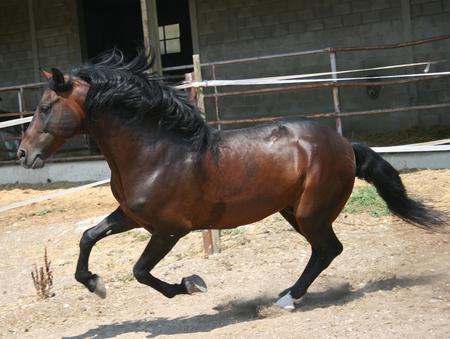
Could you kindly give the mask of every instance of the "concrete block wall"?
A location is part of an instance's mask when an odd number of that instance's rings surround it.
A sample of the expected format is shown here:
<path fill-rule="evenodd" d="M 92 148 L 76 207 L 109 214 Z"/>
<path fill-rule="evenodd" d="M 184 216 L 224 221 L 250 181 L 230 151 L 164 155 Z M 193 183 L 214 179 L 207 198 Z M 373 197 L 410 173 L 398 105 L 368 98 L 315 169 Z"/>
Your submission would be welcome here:
<path fill-rule="evenodd" d="M 450 0 L 409 0 L 408 14 L 402 6 L 407 0 L 238 0 L 196 0 L 199 45 L 202 62 L 332 47 L 354 46 L 387 44 L 450 33 Z M 76 4 L 76 0 L 33 0 L 39 67 L 67 67 L 81 61 L 81 53 Z M 35 81 L 31 43 L 28 0 L 1 0 L 0 5 L 0 86 L 21 84 Z M 264 116 L 329 112 L 333 110 L 331 90 L 322 89 L 262 95 L 220 98 L 222 118 L 233 119 Z M 350 111 L 405 106 L 417 104 L 447 102 L 449 98 L 449 79 L 440 79 L 407 86 L 402 85 L 383 88 L 378 99 L 374 100 L 368 97 L 365 88 L 345 88 L 341 90 L 341 106 L 343 111 Z M 329 55 L 321 54 L 217 67 L 217 77 L 223 79 L 268 76 L 326 71 L 330 70 Z M 337 54 L 338 70 L 427 60 L 447 59 L 450 41 L 443 41 L 429 45 L 405 49 Z M 361 132 L 387 128 L 395 130 L 419 124 L 427 125 L 449 122 L 448 110 L 438 111 L 401 113 L 367 117 L 344 118 L 344 131 L 357 130 Z M 16 93 L 1 94 L 0 109 L 18 110 Z M 26 97 L 26 109 L 33 109 L 40 94 L 30 91 Z M 212 100 L 207 100 L 208 118 L 214 119 L 215 111 Z M 450 63 L 438 65 L 437 70 L 450 69 Z M 211 70 L 204 68 L 204 78 L 211 78 Z M 234 88 L 220 89 L 226 91 L 238 89 Z"/>
<path fill-rule="evenodd" d="M 33 67 L 31 47 L 31 38 L 29 32 L 29 26 L 27 0 L 6 0 L 0 2 L 0 86 L 5 86 L 29 82 L 33 79 Z M 8 110 L 12 108 L 17 109 L 17 95 L 12 93 L 0 93 L 1 102 L 0 103 L 0 109 Z"/>
<path fill-rule="evenodd" d="M 57 67 L 66 68 L 81 61 L 81 53 L 76 4 L 76 0 L 32 0 L 32 4 L 34 16 L 39 67 L 44 68 Z M 32 40 L 29 16 L 29 0 L 1 0 L 0 5 L 0 87 L 31 83 L 44 80 L 35 78 L 35 71 L 33 67 Z M 0 93 L 1 98 L 0 109 L 18 111 L 17 93 Z M 26 91 L 25 98 L 25 109 L 33 110 L 40 95 L 40 91 Z"/>
<path fill-rule="evenodd" d="M 35 0 L 36 32 L 38 41 L 39 57 L 40 66 L 45 68 L 54 67 L 66 68 L 81 62 L 81 53 L 79 31 L 76 4 L 76 0 L 39 0 L 37 3 Z"/>
<path fill-rule="evenodd" d="M 402 3 L 408 2 L 397 0 L 318 0 L 313 2 L 305 0 L 231 0 L 219 2 L 211 0 L 196 0 L 200 54 L 203 62 L 333 47 L 382 45 L 446 34 L 450 31 L 450 0 L 410 0 L 409 9 L 402 8 Z M 302 114 L 309 112 L 333 112 L 331 91 L 320 89 L 264 95 L 220 98 L 222 118 L 234 119 L 258 116 Z M 343 111 L 353 111 L 405 106 L 416 104 L 445 102 L 449 100 L 448 80 L 433 80 L 410 86 L 401 85 L 385 87 L 381 90 L 379 98 L 375 100 L 368 97 L 365 88 L 346 88 L 341 90 L 341 107 Z M 338 69 L 363 68 L 445 58 L 450 47 L 450 40 L 431 45 L 405 49 L 344 53 L 337 54 Z M 217 66 L 217 78 L 242 78 L 306 73 L 330 70 L 329 55 L 324 54 L 315 56 L 297 57 L 245 64 Z M 369 132 L 389 129 L 396 130 L 419 124 L 431 125 L 437 122 L 450 123 L 450 114 L 445 111 L 432 111 L 389 114 L 367 117 L 344 118 L 344 132 Z M 209 119 L 215 119 L 213 100 L 206 102 Z M 204 78 L 211 78 L 211 71 L 204 67 Z M 450 64 L 438 66 L 449 70 Z M 365 75 L 381 75 L 386 73 L 378 72 Z M 221 92 L 237 89 L 221 88 Z"/>
<path fill-rule="evenodd" d="M 411 11 L 413 35 L 417 39 L 421 39 L 431 35 L 437 35 L 448 34 L 450 31 L 450 1 L 446 0 L 439 1 L 425 0 L 411 0 Z M 450 80 L 446 79 L 440 79 L 440 80 L 424 82 L 418 84 L 418 101 L 422 103 L 428 103 L 450 101 L 450 90 L 441 90 L 450 88 Z M 414 47 L 414 55 L 416 60 L 434 59 L 435 60 L 444 60 L 445 62 L 434 68 L 437 70 L 444 71 L 450 69 L 450 62 L 449 55 L 450 45 L 446 42 L 439 42 L 429 46 L 420 46 Z"/>

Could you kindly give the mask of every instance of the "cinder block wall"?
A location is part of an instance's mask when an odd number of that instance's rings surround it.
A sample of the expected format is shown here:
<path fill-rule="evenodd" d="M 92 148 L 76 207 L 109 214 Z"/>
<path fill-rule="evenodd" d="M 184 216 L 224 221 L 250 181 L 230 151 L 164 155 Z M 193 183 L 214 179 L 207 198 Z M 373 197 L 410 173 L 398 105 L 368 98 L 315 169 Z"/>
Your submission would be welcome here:
<path fill-rule="evenodd" d="M 197 10 L 200 54 L 203 62 L 333 47 L 362 46 L 391 44 L 450 33 L 450 0 L 412 0 L 408 1 L 394 0 L 319 0 L 315 1 L 299 0 L 232 0 L 226 1 L 196 0 Z M 265 95 L 220 98 L 220 114 L 223 119 L 232 119 L 276 115 L 304 114 L 310 112 L 333 112 L 332 94 L 328 89 L 316 89 Z M 365 88 L 345 88 L 341 90 L 341 111 L 354 111 L 406 106 L 418 104 L 447 102 L 450 98 L 449 80 L 433 80 L 414 85 L 396 85 L 382 88 L 378 99 L 369 99 Z M 338 70 L 362 68 L 448 58 L 449 40 L 428 45 L 405 49 L 344 53 L 337 54 Z M 309 56 L 297 57 L 235 65 L 217 66 L 217 78 L 225 79 L 296 74 L 330 70 L 329 56 L 324 54 Z M 449 110 L 439 111 L 426 112 L 395 113 L 372 116 L 344 118 L 344 133 L 350 136 L 354 132 L 370 132 L 400 129 L 418 125 L 430 125 L 450 122 Z M 215 111 L 212 100 L 207 100 L 208 119 L 214 119 Z M 211 71 L 204 67 L 204 78 L 211 78 Z M 450 62 L 434 69 L 449 69 Z M 237 90 L 233 87 L 219 89 L 223 91 Z M 386 73 L 377 72 L 362 75 L 381 75 Z"/>
<path fill-rule="evenodd" d="M 81 61 L 81 53 L 76 6 L 76 0 L 32 0 L 36 32 L 39 67 L 44 68 L 56 67 L 65 68 Z M 0 87 L 9 86 L 42 81 L 42 79 L 36 79 L 33 64 L 32 43 L 30 26 L 28 0 L 1 0 L 0 5 Z M 18 111 L 17 93 L 0 93 L 1 98 L 0 109 Z M 40 92 L 26 91 L 25 98 L 26 109 L 33 110 Z"/>

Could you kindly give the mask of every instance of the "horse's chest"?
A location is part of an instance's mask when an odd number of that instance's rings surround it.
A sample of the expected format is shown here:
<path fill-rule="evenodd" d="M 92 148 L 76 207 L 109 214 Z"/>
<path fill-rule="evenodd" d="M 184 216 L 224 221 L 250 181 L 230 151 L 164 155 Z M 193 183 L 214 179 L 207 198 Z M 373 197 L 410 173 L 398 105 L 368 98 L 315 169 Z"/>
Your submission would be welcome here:
<path fill-rule="evenodd" d="M 115 186 L 113 192 L 123 211 L 131 218 L 143 227 L 149 229 L 150 231 L 163 229 L 169 232 L 178 232 L 180 228 L 190 227 L 191 222 L 184 214 L 183 199 L 178 199 L 179 193 L 176 187 L 170 184 L 163 184 L 155 182 L 150 185 L 145 185 L 145 179 L 141 184 L 137 186 L 132 185 L 126 186 Z"/>

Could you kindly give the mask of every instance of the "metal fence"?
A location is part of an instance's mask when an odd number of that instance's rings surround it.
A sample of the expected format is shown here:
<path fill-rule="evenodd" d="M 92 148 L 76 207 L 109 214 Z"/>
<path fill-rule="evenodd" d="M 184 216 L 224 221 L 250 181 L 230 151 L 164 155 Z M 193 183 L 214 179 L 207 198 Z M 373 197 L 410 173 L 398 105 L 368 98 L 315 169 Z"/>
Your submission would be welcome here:
<path fill-rule="evenodd" d="M 34 112 L 26 109 L 25 98 L 28 90 L 43 90 L 48 82 L 39 82 L 20 85 L 4 87 L 0 87 L 0 93 L 12 92 L 17 94 L 18 112 L 10 112 L 0 111 L 0 122 L 11 119 L 22 118 L 31 116 Z M 18 145 L 23 134 L 27 127 L 28 123 L 24 123 L 19 125 L 6 128 L 0 129 L 0 161 L 3 163 L 8 163 L 15 160 Z M 98 149 L 92 139 L 85 135 L 77 137 L 68 144 L 64 145 L 62 149 L 58 152 L 58 157 L 67 157 L 80 159 L 93 157 L 96 158 L 100 154 Z M 183 65 L 183 66 L 163 68 L 163 72 L 169 74 L 164 78 L 171 82 L 179 82 L 184 80 L 184 74 L 174 74 L 174 72 L 187 71 L 191 71 L 194 65 Z"/>
<path fill-rule="evenodd" d="M 216 80 L 217 68 L 224 65 L 244 63 L 253 63 L 259 61 L 320 54 L 328 54 L 331 73 L 331 78 L 327 82 L 271 87 L 234 91 L 220 92 L 217 86 L 213 87 L 212 93 L 203 94 L 202 90 L 197 91 L 198 99 L 209 98 L 214 99 L 214 119 L 208 122 L 220 129 L 222 125 L 252 124 L 281 118 L 284 116 L 268 116 L 260 118 L 232 119 L 221 119 L 221 97 L 242 96 L 258 94 L 265 94 L 319 88 L 330 88 L 334 107 L 328 112 L 313 112 L 303 115 L 309 118 L 330 118 L 334 119 L 337 131 L 342 133 L 341 117 L 360 116 L 397 112 L 404 112 L 446 108 L 450 107 L 450 103 L 438 103 L 381 109 L 346 112 L 342 112 L 339 88 L 344 87 L 364 87 L 375 84 L 369 81 L 361 81 L 339 82 L 337 63 L 337 56 L 349 52 L 368 51 L 405 48 L 450 39 L 450 34 L 431 38 L 403 43 L 379 46 L 336 48 L 327 48 L 309 51 L 304 51 L 263 56 L 204 63 L 200 63 L 198 57 L 194 57 L 194 64 L 162 70 L 164 71 L 178 71 L 194 67 L 195 71 L 190 74 L 186 74 L 186 79 L 201 80 L 201 69 L 209 69 L 213 80 Z M 21 118 L 34 114 L 26 110 L 24 98 L 27 90 L 42 89 L 47 83 L 41 82 L 0 88 L 0 94 L 4 92 L 13 92 L 17 93 L 19 112 L 8 112 L 0 113 L 0 119 L 4 120 L 16 118 Z M 18 128 L 7 130 L 0 130 L 0 161 L 9 160 L 15 158 L 15 150 L 10 148 L 17 144 L 27 125 L 23 124 Z M 98 151 L 93 142 L 87 136 L 82 136 L 79 140 L 64 147 L 58 156 L 85 156 L 98 155 Z M 399 84 L 405 84 L 450 76 L 446 75 L 434 75 L 401 79 L 380 80 L 375 83 L 376 86 L 387 86 Z M 169 76 L 170 80 L 180 79 L 179 75 Z"/>
<path fill-rule="evenodd" d="M 215 119 L 208 123 L 220 126 L 225 125 L 252 124 L 254 123 L 271 121 L 275 119 L 283 118 L 284 116 L 242 119 L 222 119 L 220 98 L 234 96 L 241 96 L 259 94 L 266 94 L 317 88 L 330 88 L 333 102 L 333 109 L 328 112 L 313 113 L 301 115 L 310 118 L 333 118 L 335 121 L 336 130 L 342 134 L 342 117 L 359 116 L 398 112 L 417 111 L 428 109 L 437 109 L 450 107 L 450 103 L 445 103 L 399 107 L 395 107 L 383 109 L 355 111 L 351 112 L 343 112 L 341 109 L 341 102 L 339 92 L 340 87 L 351 87 L 386 86 L 411 83 L 446 77 L 450 75 L 434 75 L 418 77 L 411 77 L 407 79 L 400 79 L 382 80 L 375 83 L 370 81 L 361 81 L 339 82 L 337 64 L 337 55 L 343 55 L 350 52 L 398 49 L 427 44 L 450 39 L 450 35 L 444 35 L 425 39 L 402 43 L 378 46 L 372 46 L 337 48 L 327 48 L 315 50 L 271 55 L 203 63 L 200 64 L 203 69 L 209 69 L 213 80 L 216 80 L 217 68 L 224 65 L 247 63 L 253 63 L 259 61 L 310 55 L 325 54 L 329 54 L 329 63 L 332 76 L 329 82 L 316 83 L 296 85 L 223 92 L 219 92 L 218 87 L 213 87 L 213 93 L 204 94 L 204 98 L 213 98 L 215 111 Z M 197 80 L 201 79 L 201 73 L 197 71 L 194 76 Z"/>

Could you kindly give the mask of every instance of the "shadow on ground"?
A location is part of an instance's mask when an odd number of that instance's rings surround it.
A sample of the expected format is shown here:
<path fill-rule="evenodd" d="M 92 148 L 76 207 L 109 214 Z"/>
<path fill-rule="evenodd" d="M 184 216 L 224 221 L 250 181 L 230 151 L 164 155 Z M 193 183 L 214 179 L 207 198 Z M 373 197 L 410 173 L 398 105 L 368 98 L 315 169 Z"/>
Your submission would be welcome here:
<path fill-rule="evenodd" d="M 331 306 L 339 306 L 361 298 L 366 294 L 381 291 L 389 291 L 395 288 L 406 288 L 416 286 L 426 285 L 440 276 L 436 274 L 434 275 L 428 275 L 413 277 L 398 277 L 394 276 L 389 278 L 382 278 L 375 280 L 369 281 L 362 287 L 354 290 L 349 283 L 341 284 L 335 287 L 331 287 L 324 291 L 307 293 L 302 299 L 297 308 L 296 311 L 307 311 L 319 308 L 325 308 Z"/>
<path fill-rule="evenodd" d="M 202 315 L 196 315 L 188 317 L 143 319 L 103 325 L 89 330 L 79 335 L 62 337 L 66 339 L 82 339 L 89 338 L 102 339 L 111 338 L 128 333 L 141 333 L 149 338 L 156 337 L 160 335 L 171 335 L 189 333 L 204 333 L 236 323 L 258 320 L 265 317 L 278 316 L 289 313 L 279 310 L 260 313 L 262 308 L 274 309 L 272 305 L 276 299 L 269 297 L 259 297 L 249 300 L 241 300 L 219 305 L 214 308 L 218 313 Z M 354 290 L 350 284 L 343 284 L 329 288 L 324 291 L 308 293 L 302 300 L 295 312 L 304 312 L 319 308 L 344 305 L 367 294 L 379 291 L 387 291 L 397 288 L 405 288 L 415 286 L 426 285 L 438 277 L 436 274 L 416 277 L 398 277 L 384 278 L 368 282 L 362 287 Z"/>

